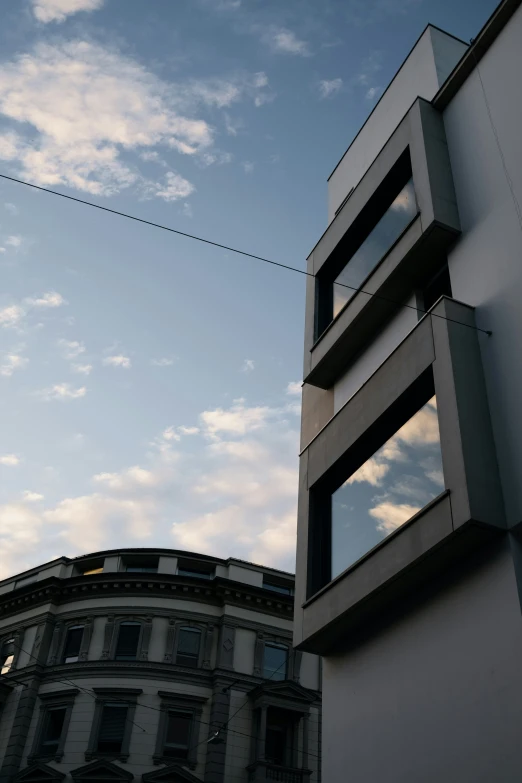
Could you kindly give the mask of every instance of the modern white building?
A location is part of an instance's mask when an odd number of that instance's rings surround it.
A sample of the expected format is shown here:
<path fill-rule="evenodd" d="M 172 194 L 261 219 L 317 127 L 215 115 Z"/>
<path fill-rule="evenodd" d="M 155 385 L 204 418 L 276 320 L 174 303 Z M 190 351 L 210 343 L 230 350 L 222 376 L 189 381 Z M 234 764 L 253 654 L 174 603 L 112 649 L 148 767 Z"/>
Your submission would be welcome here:
<path fill-rule="evenodd" d="M 521 548 L 522 508 L 522 127 L 522 11 L 520 0 L 504 0 L 471 45 L 428 25 L 329 179 L 329 225 L 309 256 L 307 292 L 294 637 L 296 648 L 323 656 L 323 779 L 329 783 L 480 783 L 521 781 L 520 728 L 522 721 L 522 552 Z"/>
<path fill-rule="evenodd" d="M 0 583 L 0 783 L 125 783 L 134 780 L 146 783 L 242 783 L 272 780 L 284 783 L 318 783 L 320 779 L 321 674 L 319 657 L 292 650 L 292 628 L 294 577 L 290 574 L 233 559 L 225 560 L 174 550 L 129 549 L 96 553 L 73 559 L 62 557 Z"/>

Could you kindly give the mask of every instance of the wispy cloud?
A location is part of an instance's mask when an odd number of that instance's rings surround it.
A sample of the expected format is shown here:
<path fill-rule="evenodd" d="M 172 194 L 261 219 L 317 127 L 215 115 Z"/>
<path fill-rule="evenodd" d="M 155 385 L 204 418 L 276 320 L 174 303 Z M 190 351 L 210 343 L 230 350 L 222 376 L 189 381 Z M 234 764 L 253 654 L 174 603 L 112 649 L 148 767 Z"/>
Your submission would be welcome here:
<path fill-rule="evenodd" d="M 245 161 L 241 164 L 246 175 L 247 174 L 251 174 L 254 170 L 254 163 L 250 161 Z"/>
<path fill-rule="evenodd" d="M 64 358 L 69 360 L 73 360 L 85 352 L 86 349 L 84 344 L 79 341 L 70 341 L 62 338 L 57 342 L 62 351 Z"/>
<path fill-rule="evenodd" d="M 124 369 L 128 369 L 131 368 L 131 361 L 129 357 L 119 354 L 105 357 L 102 363 L 106 366 L 120 367 Z"/>
<path fill-rule="evenodd" d="M 302 382 L 289 382 L 286 388 L 286 394 L 292 396 L 300 396 L 302 389 Z"/>
<path fill-rule="evenodd" d="M 5 354 L 0 365 L 0 376 L 7 377 L 11 377 L 16 370 L 20 370 L 27 366 L 29 359 L 17 353 L 12 352 Z"/>
<path fill-rule="evenodd" d="M 162 357 L 160 358 L 156 358 L 151 360 L 151 364 L 154 366 L 159 367 L 165 367 L 172 366 L 174 363 L 174 359 L 169 357 Z"/>
<path fill-rule="evenodd" d="M 34 14 L 37 20 L 43 23 L 55 22 L 62 23 L 68 16 L 82 11 L 87 12 L 91 12 L 101 8 L 105 0 L 31 0 Z"/>
<path fill-rule="evenodd" d="M 318 86 L 320 97 L 324 99 L 332 97 L 338 93 L 342 88 L 343 84 L 343 80 L 340 78 L 335 78 L 330 80 L 320 80 Z"/>
<path fill-rule="evenodd" d="M 13 304 L 0 309 L 0 327 L 11 328 L 18 326 L 25 315 L 25 311 L 20 305 Z"/>
<path fill-rule="evenodd" d="M 21 461 L 17 455 L 13 454 L 5 454 L 0 456 L 0 465 L 12 467 L 15 467 L 19 465 Z"/>
<path fill-rule="evenodd" d="M 43 308 L 55 308 L 67 304 L 66 300 L 64 299 L 62 295 L 55 291 L 49 291 L 36 298 L 27 298 L 23 301 L 30 307 Z"/>
<path fill-rule="evenodd" d="M 19 235 L 11 235 L 6 238 L 5 243 L 8 247 L 11 247 L 17 249 L 22 245 L 23 238 Z M 1 158 L 1 153 L 0 156 Z"/>
<path fill-rule="evenodd" d="M 380 95 L 382 91 L 382 87 L 378 86 L 374 86 L 376 87 L 370 87 L 367 91 L 365 95 L 365 98 L 370 101 L 374 100 L 374 99 Z"/>
<path fill-rule="evenodd" d="M 10 214 L 14 216 L 18 215 L 19 210 L 15 204 L 9 202 L 5 202 L 7 203 L 4 203 L 4 207 Z"/>
<path fill-rule="evenodd" d="M 264 43 L 268 45 L 271 50 L 277 53 L 287 54 L 301 56 L 309 56 L 310 52 L 308 43 L 300 38 L 292 31 L 286 28 L 273 25 L 263 31 L 261 37 Z"/>
<path fill-rule="evenodd" d="M 238 400 L 227 410 L 220 408 L 204 411 L 200 417 L 204 433 L 211 438 L 218 438 L 223 435 L 244 435 L 249 432 L 263 428 L 274 414 L 274 410 L 266 406 L 260 406 L 250 407 L 246 406 L 244 400 Z"/>
<path fill-rule="evenodd" d="M 92 372 L 93 366 L 90 364 L 85 364 L 73 363 L 71 366 L 71 370 L 77 374 L 88 375 Z"/>
<path fill-rule="evenodd" d="M 59 383 L 36 392 L 37 396 L 46 401 L 64 401 L 78 399 L 82 398 L 86 395 L 87 391 L 86 387 L 73 387 L 68 383 Z"/>
<path fill-rule="evenodd" d="M 250 359 L 245 359 L 242 365 L 241 370 L 243 373 L 247 373 L 252 372 L 255 368 L 255 364 L 254 360 Z"/>
<path fill-rule="evenodd" d="M 31 503 L 42 501 L 44 499 L 44 495 L 30 490 L 25 490 L 22 495 L 24 501 Z"/>

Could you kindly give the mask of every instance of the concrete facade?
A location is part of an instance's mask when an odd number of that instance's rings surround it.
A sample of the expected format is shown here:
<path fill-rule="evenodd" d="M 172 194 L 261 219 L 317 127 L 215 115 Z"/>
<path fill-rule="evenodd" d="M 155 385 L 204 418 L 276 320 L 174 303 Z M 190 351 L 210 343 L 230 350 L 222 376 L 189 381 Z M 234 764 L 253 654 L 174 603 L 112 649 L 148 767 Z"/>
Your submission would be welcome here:
<path fill-rule="evenodd" d="M 423 141 L 428 168 L 444 155 L 444 182 L 431 176 L 414 179 L 422 225 L 426 192 L 440 210 L 455 209 L 459 219 L 449 243 L 433 245 L 433 235 L 426 237 L 415 268 L 410 261 L 423 232 L 411 239 L 413 223 L 364 282 L 364 290 L 398 303 L 386 314 L 376 305 L 365 320 L 360 316 L 371 297 L 358 293 L 323 332 L 315 333 L 319 297 L 317 280 L 309 281 L 307 297 L 294 639 L 298 648 L 323 655 L 323 778 L 334 783 L 349 779 L 355 783 L 485 783 L 492 780 L 514 783 L 520 780 L 518 725 L 522 719 L 521 521 L 522 517 L 522 419 L 519 408 L 522 385 L 521 341 L 522 251 L 522 113 L 518 81 L 522 66 L 522 10 L 519 0 L 503 0 L 469 50 L 452 43 L 438 30 L 435 49 L 429 49 L 426 30 L 386 93 L 388 106 L 405 107 L 393 123 L 384 112 L 378 141 L 378 124 L 371 115 L 330 179 L 330 224 L 321 242 L 330 244 L 320 263 L 327 267 L 351 225 L 335 228 L 343 211 L 351 209 L 354 222 L 382 184 L 372 173 L 394 144 L 412 104 L 428 105 L 441 131 Z M 359 487 L 351 478 L 435 391 L 443 475 L 442 493 L 405 519 L 376 546 L 332 580 L 328 570 L 329 503 L 339 485 Z M 451 290 L 424 308 L 430 280 L 421 278 L 426 263 L 447 271 Z M 446 69 L 433 66 L 436 47 L 446 52 Z M 415 63 L 424 86 L 407 77 L 408 63 Z M 376 473 L 374 495 L 385 492 Z M 334 215 L 348 191 L 355 186 L 352 196 Z"/>
<path fill-rule="evenodd" d="M 320 781 L 320 662 L 316 656 L 292 650 L 293 575 L 232 559 L 224 560 L 169 550 L 125 550 L 96 553 L 75 559 L 62 558 L 0 583 L 0 648 L 4 670 L 0 678 L 0 779 L 3 783 L 53 781 L 120 781 L 234 783 L 272 779 L 295 783 Z M 118 726 L 107 727 L 107 708 L 126 709 L 123 734 L 107 746 Z M 178 715 L 189 724 L 188 735 L 179 735 L 180 727 L 168 728 Z M 272 648 L 284 656 L 278 670 L 268 659 Z M 59 730 L 49 728 L 52 710 L 60 712 Z M 137 629 L 134 640 L 125 642 L 125 627 Z M 81 629 L 75 643 L 70 641 L 75 628 Z M 195 647 L 190 647 L 191 633 L 199 639 Z M 184 652 L 188 633 L 188 658 Z"/>

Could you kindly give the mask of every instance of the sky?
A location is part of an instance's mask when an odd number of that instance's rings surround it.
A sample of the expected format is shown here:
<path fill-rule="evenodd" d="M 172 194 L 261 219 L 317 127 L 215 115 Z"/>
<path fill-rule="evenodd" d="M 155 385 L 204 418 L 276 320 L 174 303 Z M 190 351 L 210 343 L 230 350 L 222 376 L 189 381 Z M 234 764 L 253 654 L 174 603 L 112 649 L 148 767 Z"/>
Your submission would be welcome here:
<path fill-rule="evenodd" d="M 289 570 L 294 568 L 300 396 L 305 277 L 0 179 L 0 579 L 60 556 L 121 547 L 172 547 L 224 557 L 232 556 Z M 307 255 L 326 226 L 326 179 L 426 24 L 431 22 L 466 40 L 475 35 L 497 4 L 486 0 L 222 0 L 0 0 L 0 172 L 303 269 Z"/>

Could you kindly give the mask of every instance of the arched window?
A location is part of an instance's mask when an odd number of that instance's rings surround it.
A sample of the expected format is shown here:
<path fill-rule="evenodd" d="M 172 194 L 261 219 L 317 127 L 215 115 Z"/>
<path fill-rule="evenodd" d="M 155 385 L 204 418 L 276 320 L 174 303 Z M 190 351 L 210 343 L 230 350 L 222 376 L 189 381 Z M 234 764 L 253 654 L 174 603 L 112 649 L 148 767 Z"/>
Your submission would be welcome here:
<path fill-rule="evenodd" d="M 201 645 L 201 638 L 202 634 L 201 629 L 189 626 L 183 626 L 179 628 L 178 634 L 176 656 L 176 664 L 190 667 L 197 668 L 199 664 L 199 657 Z"/>

